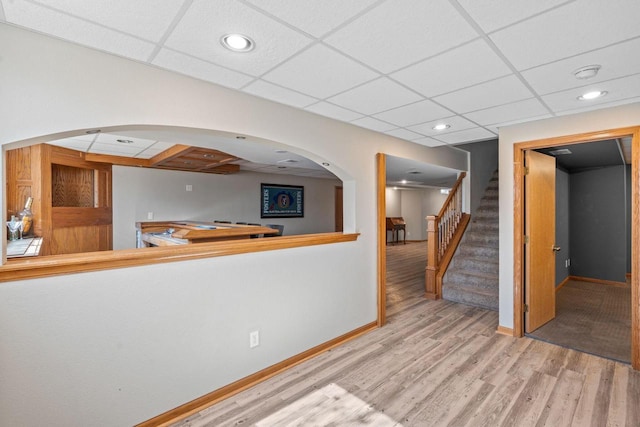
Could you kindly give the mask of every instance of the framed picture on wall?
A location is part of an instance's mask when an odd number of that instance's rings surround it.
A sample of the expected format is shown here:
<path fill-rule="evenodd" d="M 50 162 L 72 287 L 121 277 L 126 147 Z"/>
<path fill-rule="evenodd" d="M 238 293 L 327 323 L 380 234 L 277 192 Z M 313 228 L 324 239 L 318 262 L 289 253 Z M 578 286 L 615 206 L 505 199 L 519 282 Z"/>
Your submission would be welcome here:
<path fill-rule="evenodd" d="M 281 218 L 304 217 L 304 187 L 300 186 L 271 184 L 261 183 L 261 218 Z"/>

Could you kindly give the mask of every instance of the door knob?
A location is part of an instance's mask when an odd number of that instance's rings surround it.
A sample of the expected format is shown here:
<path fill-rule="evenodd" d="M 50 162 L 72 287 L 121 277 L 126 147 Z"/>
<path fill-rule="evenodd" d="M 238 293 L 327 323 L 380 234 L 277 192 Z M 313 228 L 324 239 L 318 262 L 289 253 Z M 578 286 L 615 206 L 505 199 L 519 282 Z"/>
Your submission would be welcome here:
<path fill-rule="evenodd" d="M 552 246 L 552 250 L 558 252 L 556 251 L 560 251 L 562 249 L 558 246 Z"/>

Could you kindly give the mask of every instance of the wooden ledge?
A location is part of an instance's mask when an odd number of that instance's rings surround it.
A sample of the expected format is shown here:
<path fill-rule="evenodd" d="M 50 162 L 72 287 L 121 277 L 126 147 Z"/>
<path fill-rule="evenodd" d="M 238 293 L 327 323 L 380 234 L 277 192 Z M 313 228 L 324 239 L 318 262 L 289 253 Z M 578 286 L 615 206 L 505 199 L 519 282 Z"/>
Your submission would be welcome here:
<path fill-rule="evenodd" d="M 0 267 L 0 282 L 6 282 L 76 273 L 138 266 L 240 254 L 336 243 L 348 242 L 357 240 L 359 233 L 323 233 L 313 234 L 227 241 L 173 246 L 71 254 L 48 256 L 39 258 L 8 260 L 6 264 Z"/>

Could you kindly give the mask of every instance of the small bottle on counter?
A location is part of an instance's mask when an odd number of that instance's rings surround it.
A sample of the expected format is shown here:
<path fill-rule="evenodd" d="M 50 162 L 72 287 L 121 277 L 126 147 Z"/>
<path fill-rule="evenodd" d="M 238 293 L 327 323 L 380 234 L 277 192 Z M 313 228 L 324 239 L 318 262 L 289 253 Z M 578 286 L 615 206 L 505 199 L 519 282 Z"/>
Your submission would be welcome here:
<path fill-rule="evenodd" d="M 31 207 L 33 202 L 33 198 L 29 196 L 26 201 L 24 209 L 18 214 L 19 218 L 22 223 L 22 237 L 27 236 L 33 233 L 32 227 L 33 223 L 33 215 L 31 211 Z"/>

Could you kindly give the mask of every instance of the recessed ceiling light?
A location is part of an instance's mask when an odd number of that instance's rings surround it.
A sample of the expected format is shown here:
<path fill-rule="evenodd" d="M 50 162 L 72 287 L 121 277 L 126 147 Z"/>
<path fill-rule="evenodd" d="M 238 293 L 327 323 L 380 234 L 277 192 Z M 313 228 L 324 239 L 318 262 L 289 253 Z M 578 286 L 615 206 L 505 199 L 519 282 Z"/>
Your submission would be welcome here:
<path fill-rule="evenodd" d="M 401 180 L 401 184 L 407 184 L 407 180 L 403 180 L 405 179 Z"/>
<path fill-rule="evenodd" d="M 603 96 L 607 94 L 609 92 L 605 91 L 592 91 L 584 94 L 576 98 L 579 100 L 592 100 Z"/>
<path fill-rule="evenodd" d="M 323 162 L 322 165 L 326 167 L 330 166 L 330 163 L 326 162 Z"/>
<path fill-rule="evenodd" d="M 599 71 L 601 67 L 600 65 L 589 65 L 578 69 L 573 72 L 574 76 L 578 79 L 589 79 L 595 77 Z"/>
<path fill-rule="evenodd" d="M 245 136 L 236 136 L 236 139 L 243 140 L 247 139 L 246 138 Z"/>
<path fill-rule="evenodd" d="M 117 139 L 118 144 L 119 143 L 126 144 L 130 144 L 134 143 L 134 141 L 126 139 Z"/>
<path fill-rule="evenodd" d="M 433 127 L 433 130 L 440 131 L 450 128 L 450 124 L 440 123 Z"/>
<path fill-rule="evenodd" d="M 246 52 L 250 51 L 254 48 L 255 44 L 252 39 L 247 36 L 239 34 L 229 34 L 221 37 L 221 44 L 226 48 L 235 52 Z"/>
<path fill-rule="evenodd" d="M 286 166 L 278 166 L 278 169 L 286 169 Z"/>
<path fill-rule="evenodd" d="M 285 159 L 277 161 L 277 163 L 298 163 L 298 160 L 292 159 Z"/>
<path fill-rule="evenodd" d="M 275 153 L 282 154 L 289 152 L 286 150 L 276 150 Z"/>

